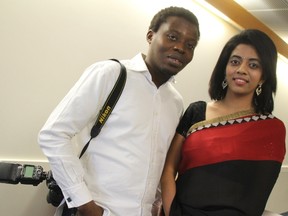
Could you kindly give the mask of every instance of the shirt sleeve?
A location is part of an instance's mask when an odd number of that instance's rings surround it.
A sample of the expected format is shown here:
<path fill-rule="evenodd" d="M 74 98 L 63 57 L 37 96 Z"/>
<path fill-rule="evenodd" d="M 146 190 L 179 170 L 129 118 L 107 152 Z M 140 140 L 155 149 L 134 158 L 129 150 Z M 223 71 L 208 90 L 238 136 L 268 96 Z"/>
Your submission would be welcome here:
<path fill-rule="evenodd" d="M 75 151 L 74 137 L 81 133 L 81 143 L 78 143 L 80 151 L 90 138 L 90 131 L 96 119 L 98 113 L 101 107 L 114 85 L 120 73 L 120 64 L 110 61 L 106 61 L 91 65 L 83 74 L 80 78 L 51 114 L 39 133 L 38 140 L 40 146 L 43 152 L 47 157 L 53 173 L 53 176 L 63 192 L 64 197 L 69 207 L 77 207 L 92 200 L 92 197 L 84 181 L 84 171 L 78 156 L 79 152 Z"/>
<path fill-rule="evenodd" d="M 191 103 L 185 111 L 184 114 L 181 119 L 176 130 L 176 132 L 185 137 L 190 127 L 197 122 L 205 120 L 206 106 L 206 102 L 202 101 L 199 101 Z"/>

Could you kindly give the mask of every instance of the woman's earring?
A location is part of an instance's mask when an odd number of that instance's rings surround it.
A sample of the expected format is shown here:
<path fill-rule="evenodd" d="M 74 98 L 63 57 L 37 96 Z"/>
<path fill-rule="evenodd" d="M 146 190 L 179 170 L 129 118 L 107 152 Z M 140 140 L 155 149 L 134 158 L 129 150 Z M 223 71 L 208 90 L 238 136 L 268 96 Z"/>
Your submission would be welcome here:
<path fill-rule="evenodd" d="M 256 93 L 258 97 L 261 93 L 262 91 L 262 84 L 259 84 L 257 88 L 256 89 Z"/>
<path fill-rule="evenodd" d="M 222 83 L 222 88 L 225 89 L 226 88 L 228 84 L 226 78 L 225 78 Z"/>

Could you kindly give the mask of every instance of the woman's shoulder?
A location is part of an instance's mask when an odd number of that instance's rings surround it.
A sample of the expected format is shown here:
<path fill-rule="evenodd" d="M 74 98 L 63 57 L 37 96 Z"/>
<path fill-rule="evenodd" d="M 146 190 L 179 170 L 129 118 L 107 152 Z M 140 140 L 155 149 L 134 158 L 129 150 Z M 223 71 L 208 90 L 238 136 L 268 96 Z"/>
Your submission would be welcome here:
<path fill-rule="evenodd" d="M 286 127 L 284 122 L 279 118 L 272 113 L 267 114 L 265 115 L 267 116 L 274 120 L 275 124 L 277 124 L 277 128 L 280 129 L 281 128 L 285 130 L 286 132 Z"/>
<path fill-rule="evenodd" d="M 199 111 L 202 112 L 204 111 L 205 113 L 207 103 L 204 101 L 197 101 L 190 103 L 190 104 L 187 109 L 186 111 L 196 113 L 194 112 L 198 113 Z"/>
<path fill-rule="evenodd" d="M 206 102 L 204 101 L 194 101 L 196 102 L 192 102 L 185 111 L 184 115 L 183 115 L 179 124 L 177 128 L 177 133 L 181 134 L 182 136 L 186 137 L 187 132 L 190 127 L 197 122 L 205 120 L 206 104 Z"/>
<path fill-rule="evenodd" d="M 194 124 L 195 122 L 205 120 L 206 107 L 207 103 L 204 101 L 197 101 L 190 103 L 190 104 L 186 110 L 184 116 L 184 118 L 187 118 L 191 120 Z"/>

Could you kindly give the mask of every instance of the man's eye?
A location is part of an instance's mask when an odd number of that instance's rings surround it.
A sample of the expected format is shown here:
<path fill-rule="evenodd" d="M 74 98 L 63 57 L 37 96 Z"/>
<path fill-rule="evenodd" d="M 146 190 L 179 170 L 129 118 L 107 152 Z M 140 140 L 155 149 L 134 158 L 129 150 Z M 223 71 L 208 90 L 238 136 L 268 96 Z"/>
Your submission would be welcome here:
<path fill-rule="evenodd" d="M 177 40 L 177 37 L 176 36 L 172 34 L 169 34 L 167 35 L 170 40 L 175 41 Z"/>
<path fill-rule="evenodd" d="M 196 46 L 193 42 L 193 45 L 192 43 L 188 43 L 187 45 L 188 49 L 194 50 Z"/>

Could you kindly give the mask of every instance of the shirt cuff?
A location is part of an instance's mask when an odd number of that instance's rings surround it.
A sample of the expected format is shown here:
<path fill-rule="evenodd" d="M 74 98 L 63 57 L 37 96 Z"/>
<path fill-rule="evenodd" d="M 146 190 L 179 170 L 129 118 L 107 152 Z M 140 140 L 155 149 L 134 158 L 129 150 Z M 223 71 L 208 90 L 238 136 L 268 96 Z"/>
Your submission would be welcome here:
<path fill-rule="evenodd" d="M 62 190 L 65 200 L 67 204 L 68 208 L 77 207 L 78 207 L 93 200 L 91 194 L 88 189 L 85 183 L 83 182 L 71 188 L 67 188 L 64 190 Z"/>

